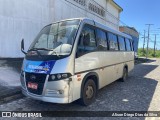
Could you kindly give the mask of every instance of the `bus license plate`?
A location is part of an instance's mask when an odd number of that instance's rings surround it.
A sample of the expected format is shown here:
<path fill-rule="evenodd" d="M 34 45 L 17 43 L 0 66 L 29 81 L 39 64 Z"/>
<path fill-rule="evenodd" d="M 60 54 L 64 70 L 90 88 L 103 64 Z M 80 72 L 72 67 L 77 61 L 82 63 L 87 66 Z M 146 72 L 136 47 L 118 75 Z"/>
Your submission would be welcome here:
<path fill-rule="evenodd" d="M 34 83 L 28 83 L 28 88 L 30 88 L 36 90 L 37 90 L 38 86 L 38 84 Z"/>

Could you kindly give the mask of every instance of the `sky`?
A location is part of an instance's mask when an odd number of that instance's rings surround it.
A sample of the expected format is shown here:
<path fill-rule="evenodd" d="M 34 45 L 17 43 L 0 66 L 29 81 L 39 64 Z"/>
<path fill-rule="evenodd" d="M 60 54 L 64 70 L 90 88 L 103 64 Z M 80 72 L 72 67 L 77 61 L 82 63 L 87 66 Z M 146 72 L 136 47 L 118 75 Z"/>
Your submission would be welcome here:
<path fill-rule="evenodd" d="M 160 0 L 114 0 L 115 2 L 123 8 L 123 12 L 120 15 L 120 20 L 126 24 L 126 25 L 131 27 L 135 27 L 138 32 L 140 32 L 140 36 L 139 47 L 141 48 L 143 47 L 143 43 L 144 39 L 141 37 L 144 37 L 144 30 L 146 30 L 146 38 L 148 35 L 148 26 L 144 24 L 153 24 L 155 25 L 151 26 L 150 33 L 150 38 L 151 42 L 149 43 L 149 47 L 152 48 L 154 47 L 155 36 L 154 34 L 159 34 L 159 35 L 157 35 L 157 40 L 158 42 L 156 47 L 159 49 L 160 49 L 160 33 L 160 29 L 157 28 L 160 28 Z M 145 47 L 147 46 L 146 44 Z"/>

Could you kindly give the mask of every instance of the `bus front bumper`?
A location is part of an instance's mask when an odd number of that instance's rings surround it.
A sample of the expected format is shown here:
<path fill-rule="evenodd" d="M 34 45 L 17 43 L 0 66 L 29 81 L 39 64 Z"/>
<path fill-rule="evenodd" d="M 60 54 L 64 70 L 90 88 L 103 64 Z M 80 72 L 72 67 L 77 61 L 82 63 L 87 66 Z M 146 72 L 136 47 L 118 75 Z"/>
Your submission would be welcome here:
<path fill-rule="evenodd" d="M 64 98 L 60 98 L 52 97 L 42 96 L 34 95 L 28 92 L 23 89 L 22 88 L 22 93 L 26 96 L 27 96 L 36 100 L 44 101 L 45 102 L 56 103 L 60 103 L 65 104 L 66 103 L 70 103 L 69 100 L 69 98 L 68 97 Z"/>
<path fill-rule="evenodd" d="M 27 90 L 29 89 L 25 86 L 27 85 L 21 87 L 22 91 L 22 92 L 24 95 L 34 99 L 46 102 L 56 103 L 60 103 L 64 104 L 71 103 L 72 101 L 72 96 L 71 92 L 70 81 L 62 80 L 60 81 L 50 82 L 46 82 L 44 86 L 44 88 L 42 94 L 43 95 L 38 95 L 33 93 Z"/>

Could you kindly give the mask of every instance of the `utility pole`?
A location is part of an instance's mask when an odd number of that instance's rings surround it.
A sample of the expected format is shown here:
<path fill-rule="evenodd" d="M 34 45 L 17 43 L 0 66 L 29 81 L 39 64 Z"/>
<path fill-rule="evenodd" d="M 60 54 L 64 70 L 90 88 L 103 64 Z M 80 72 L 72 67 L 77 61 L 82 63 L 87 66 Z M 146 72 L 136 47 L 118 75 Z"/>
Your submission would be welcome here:
<path fill-rule="evenodd" d="M 156 57 L 156 51 L 155 53 L 156 49 L 156 38 L 158 34 L 155 34 L 155 38 L 154 45 L 154 57 Z"/>
<path fill-rule="evenodd" d="M 147 46 L 147 50 L 146 59 L 148 59 L 149 46 L 150 34 L 150 26 L 154 24 L 145 24 L 148 25 L 148 35 Z"/>
<path fill-rule="evenodd" d="M 143 51 L 144 53 L 145 41 L 146 36 L 145 35 L 146 31 L 144 29 L 144 38 L 143 47 Z"/>

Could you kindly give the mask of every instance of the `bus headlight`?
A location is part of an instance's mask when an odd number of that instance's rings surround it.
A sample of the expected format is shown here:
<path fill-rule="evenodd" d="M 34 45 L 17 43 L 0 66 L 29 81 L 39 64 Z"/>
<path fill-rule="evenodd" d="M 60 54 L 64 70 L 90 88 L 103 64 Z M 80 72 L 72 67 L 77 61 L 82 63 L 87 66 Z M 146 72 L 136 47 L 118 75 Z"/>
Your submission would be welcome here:
<path fill-rule="evenodd" d="M 57 77 L 59 79 L 63 78 L 62 77 L 61 74 L 58 74 Z"/>
<path fill-rule="evenodd" d="M 64 78 L 68 78 L 68 74 L 62 74 L 63 79 Z"/>
<path fill-rule="evenodd" d="M 56 76 L 55 75 L 51 75 L 51 79 L 54 80 L 55 80 Z"/>
<path fill-rule="evenodd" d="M 47 81 L 56 81 L 69 78 L 72 76 L 70 73 L 60 73 L 58 74 L 54 74 L 49 76 L 49 80 Z"/>

